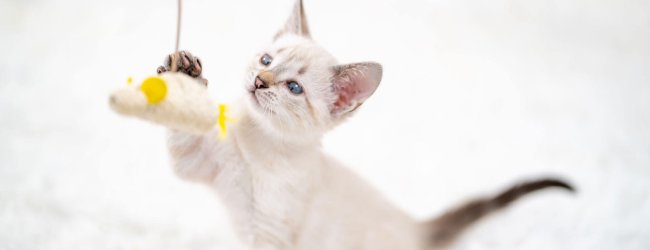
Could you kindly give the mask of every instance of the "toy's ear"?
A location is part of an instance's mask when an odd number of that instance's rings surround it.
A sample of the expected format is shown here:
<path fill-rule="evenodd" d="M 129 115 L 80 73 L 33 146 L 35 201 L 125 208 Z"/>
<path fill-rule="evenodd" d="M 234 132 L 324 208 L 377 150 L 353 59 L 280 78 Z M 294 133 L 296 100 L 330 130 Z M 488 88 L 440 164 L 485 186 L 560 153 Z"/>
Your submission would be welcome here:
<path fill-rule="evenodd" d="M 292 12 L 281 30 L 275 35 L 275 39 L 276 39 L 286 34 L 293 34 L 305 37 L 310 37 L 309 29 L 307 23 L 303 6 L 302 0 L 296 0 Z"/>
<path fill-rule="evenodd" d="M 335 66 L 333 69 L 334 74 L 332 78 L 332 86 L 336 100 L 330 107 L 330 112 L 335 116 L 339 117 L 353 111 L 364 102 L 367 98 L 371 96 L 377 88 L 382 78 L 382 65 L 372 62 L 364 62 L 362 63 L 355 63 Z"/>

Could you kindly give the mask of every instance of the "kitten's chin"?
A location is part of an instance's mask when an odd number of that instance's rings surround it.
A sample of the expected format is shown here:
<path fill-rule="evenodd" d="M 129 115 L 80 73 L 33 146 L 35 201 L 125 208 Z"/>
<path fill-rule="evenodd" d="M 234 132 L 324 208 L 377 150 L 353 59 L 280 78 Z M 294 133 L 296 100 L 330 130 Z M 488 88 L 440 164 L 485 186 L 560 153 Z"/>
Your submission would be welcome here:
<path fill-rule="evenodd" d="M 296 121 L 288 121 L 281 118 L 273 111 L 263 107 L 263 104 L 257 102 L 253 93 L 251 93 L 246 102 L 249 116 L 258 129 L 271 138 L 286 143 L 301 145 L 319 143 L 321 135 L 316 131 L 321 131 L 315 128 L 313 129 L 307 129 L 303 127 L 299 127 L 291 126 L 299 123 Z"/>
<path fill-rule="evenodd" d="M 276 112 L 270 108 L 264 106 L 263 101 L 265 100 L 260 100 L 260 97 L 257 95 L 255 91 L 251 92 L 250 92 L 248 100 L 250 108 L 252 109 L 252 111 L 260 114 L 264 116 L 272 115 L 276 115 Z"/>

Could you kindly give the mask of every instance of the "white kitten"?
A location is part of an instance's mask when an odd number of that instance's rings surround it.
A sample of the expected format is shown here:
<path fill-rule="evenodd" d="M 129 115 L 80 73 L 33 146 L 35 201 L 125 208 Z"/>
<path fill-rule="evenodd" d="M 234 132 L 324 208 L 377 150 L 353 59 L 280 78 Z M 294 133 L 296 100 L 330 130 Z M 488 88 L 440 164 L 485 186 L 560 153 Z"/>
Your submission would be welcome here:
<path fill-rule="evenodd" d="M 379 250 L 383 249 L 420 250 L 444 246 L 465 227 L 485 214 L 506 204 L 526 193 L 549 186 L 569 187 L 564 183 L 551 180 L 539 181 L 516 187 L 494 199 L 481 200 L 459 208 L 438 219 L 423 223 L 417 222 L 389 203 L 371 187 L 332 158 L 321 151 L 321 136 L 351 115 L 377 88 L 383 75 L 380 64 L 371 62 L 347 64 L 338 64 L 334 57 L 310 39 L 301 0 L 296 2 L 292 15 L 270 45 L 255 58 L 249 67 L 250 74 L 245 83 L 247 94 L 235 116 L 241 119 L 230 128 L 231 132 L 225 141 L 218 141 L 216 134 L 194 135 L 173 131 L 168 142 L 175 170 L 178 175 L 187 179 L 203 182 L 216 190 L 232 216 L 234 225 L 241 239 L 252 249 L 327 250 Z"/>

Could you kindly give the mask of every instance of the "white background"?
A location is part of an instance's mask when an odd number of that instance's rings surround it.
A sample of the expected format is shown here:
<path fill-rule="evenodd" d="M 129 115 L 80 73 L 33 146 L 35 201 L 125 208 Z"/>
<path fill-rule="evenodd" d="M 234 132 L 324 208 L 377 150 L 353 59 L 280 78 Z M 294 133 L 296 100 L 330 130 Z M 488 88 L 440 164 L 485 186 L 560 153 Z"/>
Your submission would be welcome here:
<path fill-rule="evenodd" d="M 339 158 L 383 192 L 399 206 L 417 218 L 426 219 L 474 196 L 492 194 L 520 180 L 547 175 L 560 176 L 574 183 L 580 191 L 576 196 L 552 189 L 527 197 L 513 206 L 476 224 L 455 247 L 461 249 L 650 249 L 650 2 L 641 0 L 455 0 L 401 1 L 393 0 L 306 0 L 305 5 L 314 38 L 343 62 L 374 60 L 383 63 L 386 72 L 380 88 L 353 119 L 326 136 L 325 150 Z M 178 180 L 171 172 L 164 143 L 165 129 L 148 123 L 118 116 L 109 110 L 106 99 L 111 90 L 124 85 L 129 75 L 139 80 L 153 73 L 166 54 L 173 50 L 176 1 L 0 0 L 0 249 L 233 249 L 236 244 L 220 202 L 207 188 Z M 214 98 L 223 101 L 233 100 L 242 92 L 244 68 L 256 50 L 268 42 L 288 14 L 292 1 L 226 1 L 186 0 L 181 47 L 201 56 Z"/>

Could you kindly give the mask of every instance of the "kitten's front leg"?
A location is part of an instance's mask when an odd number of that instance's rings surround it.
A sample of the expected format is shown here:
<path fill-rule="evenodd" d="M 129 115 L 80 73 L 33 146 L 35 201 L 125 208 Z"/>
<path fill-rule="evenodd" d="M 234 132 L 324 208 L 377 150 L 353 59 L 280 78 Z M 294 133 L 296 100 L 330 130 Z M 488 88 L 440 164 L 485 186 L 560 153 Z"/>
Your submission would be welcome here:
<path fill-rule="evenodd" d="M 212 181 L 216 176 L 218 172 L 219 163 L 218 163 L 220 147 L 219 142 L 215 139 L 217 138 L 216 131 L 203 135 L 197 135 L 179 131 L 171 130 L 168 140 L 168 147 L 171 157 L 174 171 L 181 178 L 194 181 L 207 182 Z M 199 80 L 206 85 L 208 81 L 202 77 L 202 65 L 199 58 L 186 51 L 181 51 L 177 53 L 168 55 L 164 64 L 157 69 L 158 74 L 172 70 L 172 63 L 176 64 L 177 70 Z"/>
<path fill-rule="evenodd" d="M 209 182 L 213 181 L 219 172 L 220 165 L 219 161 L 223 145 L 218 142 L 216 133 L 210 133 L 206 135 L 196 135 L 179 131 L 171 130 L 167 143 L 171 158 L 174 172 L 180 177 L 187 180 L 202 182 Z"/>

